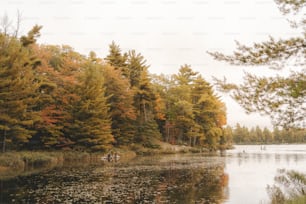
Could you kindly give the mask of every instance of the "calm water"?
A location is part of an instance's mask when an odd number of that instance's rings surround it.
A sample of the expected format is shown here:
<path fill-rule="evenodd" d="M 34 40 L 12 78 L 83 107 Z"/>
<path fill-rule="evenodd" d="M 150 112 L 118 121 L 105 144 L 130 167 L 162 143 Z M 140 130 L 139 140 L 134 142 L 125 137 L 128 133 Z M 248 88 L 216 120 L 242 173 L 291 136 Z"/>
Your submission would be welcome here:
<path fill-rule="evenodd" d="M 247 203 L 251 204 L 266 203 L 269 201 L 266 189 L 267 185 L 274 185 L 274 178 L 277 173 L 277 169 L 295 170 L 306 173 L 306 145 L 267 145 L 263 146 L 255 145 L 239 145 L 233 150 L 227 152 L 226 161 L 226 166 L 225 170 L 229 175 L 229 200 L 224 203 Z"/>
<path fill-rule="evenodd" d="M 273 185 L 273 179 L 279 169 L 291 169 L 306 172 L 306 145 L 268 145 L 266 146 L 238 146 L 234 149 L 221 154 L 209 155 L 198 154 L 170 155 L 158 157 L 150 157 L 136 158 L 132 161 L 127 162 L 111 163 L 104 166 L 99 165 L 91 166 L 69 166 L 51 170 L 37 175 L 19 178 L 7 181 L 0 181 L 0 203 L 180 203 L 184 204 L 193 203 L 246 203 L 251 204 L 268 203 L 269 198 L 266 189 L 267 185 Z"/>

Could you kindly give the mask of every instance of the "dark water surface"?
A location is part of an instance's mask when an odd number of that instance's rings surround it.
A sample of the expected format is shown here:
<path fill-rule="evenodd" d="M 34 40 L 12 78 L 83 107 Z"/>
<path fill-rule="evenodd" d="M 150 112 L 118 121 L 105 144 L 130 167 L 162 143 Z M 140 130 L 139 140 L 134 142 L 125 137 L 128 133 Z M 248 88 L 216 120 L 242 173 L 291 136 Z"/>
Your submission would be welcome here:
<path fill-rule="evenodd" d="M 234 150 L 213 155 L 191 154 L 168 155 L 155 157 L 140 157 L 128 162 L 109 163 L 105 165 L 84 165 L 68 166 L 51 170 L 35 175 L 23 177 L 6 181 L 0 181 L 0 203 L 180 203 L 184 204 L 193 203 L 268 203 L 267 185 L 273 185 L 273 179 L 279 168 L 292 169 L 306 172 L 306 145 L 289 145 L 287 146 L 266 146 L 264 150 L 259 146 L 239 146 Z"/>

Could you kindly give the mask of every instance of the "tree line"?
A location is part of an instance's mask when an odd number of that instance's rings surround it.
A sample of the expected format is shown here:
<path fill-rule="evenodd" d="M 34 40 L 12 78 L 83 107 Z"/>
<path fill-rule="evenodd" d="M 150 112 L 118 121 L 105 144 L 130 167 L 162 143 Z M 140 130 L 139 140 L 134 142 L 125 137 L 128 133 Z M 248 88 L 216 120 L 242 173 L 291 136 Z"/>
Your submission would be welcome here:
<path fill-rule="evenodd" d="M 299 128 L 288 128 L 290 129 L 275 127 L 271 130 L 265 127 L 261 128 L 258 126 L 250 128 L 240 125 L 238 122 L 234 127 L 228 126 L 224 128 L 226 143 L 244 144 L 275 144 L 302 143 L 306 143 L 306 130 Z"/>
<path fill-rule="evenodd" d="M 39 44 L 35 41 L 40 35 L 41 26 L 36 25 L 26 35 L 19 37 L 4 30 L 0 31 L 0 130 L 2 151 L 10 150 L 35 149 L 51 150 L 56 149 L 69 149 L 87 151 L 105 151 L 114 146 L 130 146 L 137 144 L 146 147 L 154 147 L 153 139 L 163 140 L 173 144 L 182 144 L 194 146 L 204 146 L 210 149 L 216 149 L 220 144 L 224 144 L 224 131 L 222 127 L 226 124 L 226 112 L 225 105 L 214 92 L 212 87 L 200 74 L 196 72 L 188 65 L 181 66 L 178 73 L 168 76 L 150 74 L 145 57 L 133 50 L 122 52 L 119 46 L 113 42 L 109 47 L 109 52 L 105 59 L 99 58 L 93 51 L 86 56 L 76 52 L 71 46 L 65 46 Z"/>

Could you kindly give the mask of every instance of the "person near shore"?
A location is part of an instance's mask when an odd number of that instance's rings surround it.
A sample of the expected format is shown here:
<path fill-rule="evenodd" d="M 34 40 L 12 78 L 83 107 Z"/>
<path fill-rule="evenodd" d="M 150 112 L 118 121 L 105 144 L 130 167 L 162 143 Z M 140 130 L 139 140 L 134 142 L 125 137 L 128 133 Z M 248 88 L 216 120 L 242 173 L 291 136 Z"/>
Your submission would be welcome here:
<path fill-rule="evenodd" d="M 107 155 L 107 161 L 110 162 L 112 161 L 112 152 L 109 152 Z"/>
<path fill-rule="evenodd" d="M 117 162 L 118 161 L 120 157 L 118 153 L 116 152 L 110 151 L 107 155 L 107 161 L 110 162 L 114 161 Z"/>

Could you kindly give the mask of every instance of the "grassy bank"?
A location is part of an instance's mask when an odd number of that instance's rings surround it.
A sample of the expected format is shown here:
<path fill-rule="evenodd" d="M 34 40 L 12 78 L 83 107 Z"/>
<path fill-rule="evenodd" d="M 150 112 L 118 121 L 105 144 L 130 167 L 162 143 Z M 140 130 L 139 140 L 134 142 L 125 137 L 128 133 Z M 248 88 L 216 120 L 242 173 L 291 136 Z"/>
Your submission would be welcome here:
<path fill-rule="evenodd" d="M 231 145 L 220 145 L 214 150 L 210 150 L 209 147 L 202 147 L 196 146 L 198 147 L 193 147 L 185 145 L 173 145 L 156 139 L 152 139 L 148 145 L 144 147 L 143 145 L 137 144 L 131 145 L 130 149 L 136 153 L 138 155 L 144 156 L 147 155 L 167 154 L 188 153 L 200 153 L 211 152 L 215 152 L 218 150 L 226 150 L 235 148 Z"/>
<path fill-rule="evenodd" d="M 27 151 L 23 152 L 8 152 L 0 154 L 0 179 L 4 179 L 22 175 L 30 174 L 53 168 L 61 166 L 68 163 L 80 163 L 84 164 L 94 162 L 101 161 L 101 154 L 91 154 L 84 152 L 36 152 Z"/>

